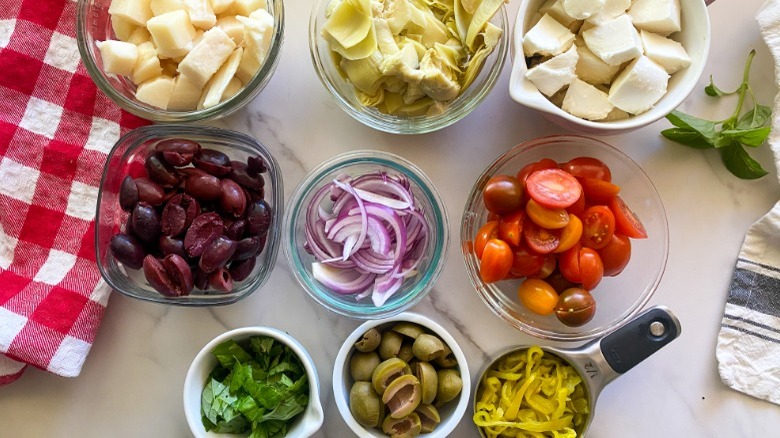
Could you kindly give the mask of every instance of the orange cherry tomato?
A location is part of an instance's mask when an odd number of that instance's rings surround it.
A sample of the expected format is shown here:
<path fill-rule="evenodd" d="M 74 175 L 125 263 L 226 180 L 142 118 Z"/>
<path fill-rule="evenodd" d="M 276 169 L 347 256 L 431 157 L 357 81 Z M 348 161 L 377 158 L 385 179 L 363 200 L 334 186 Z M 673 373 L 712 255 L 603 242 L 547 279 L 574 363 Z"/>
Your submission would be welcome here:
<path fill-rule="evenodd" d="M 567 208 L 576 202 L 583 190 L 581 185 L 574 176 L 563 170 L 557 169 L 551 169 L 539 170 L 530 174 L 526 180 L 526 190 L 530 197 L 543 206 L 550 208 Z"/>
<path fill-rule="evenodd" d="M 631 251 L 631 245 L 630 240 L 627 236 L 614 233 L 608 244 L 604 247 L 598 250 L 600 256 L 604 267 L 604 276 L 616 276 L 626 267 L 630 259 Z"/>
<path fill-rule="evenodd" d="M 559 229 L 563 228 L 568 224 L 570 216 L 566 210 L 562 208 L 547 208 L 541 205 L 533 199 L 529 199 L 526 205 L 526 212 L 528 216 L 533 222 L 542 227 L 548 229 Z"/>
<path fill-rule="evenodd" d="M 605 163 L 598 159 L 593 157 L 584 156 L 574 158 L 565 163 L 561 164 L 560 168 L 570 173 L 576 177 L 594 178 L 606 181 L 611 183 L 611 171 Z"/>
<path fill-rule="evenodd" d="M 620 188 L 619 186 L 610 182 L 595 178 L 577 178 L 582 187 L 585 197 L 586 202 L 590 204 L 607 204 L 618 195 Z"/>
<path fill-rule="evenodd" d="M 560 230 L 549 230 L 539 226 L 530 220 L 525 220 L 523 228 L 523 234 L 525 243 L 527 244 L 529 249 L 539 254 L 548 254 L 552 252 L 558 247 L 560 240 Z"/>
<path fill-rule="evenodd" d="M 513 263 L 510 271 L 510 275 L 519 278 L 527 277 L 535 274 L 541 270 L 547 257 L 530 251 L 522 244 L 513 250 Z"/>
<path fill-rule="evenodd" d="M 528 278 L 521 283 L 518 289 L 518 298 L 525 307 L 532 312 L 541 315 L 549 315 L 553 313 L 558 301 L 558 295 L 553 287 L 544 280 L 533 278 Z"/>
<path fill-rule="evenodd" d="M 491 239 L 486 243 L 480 264 L 480 276 L 483 281 L 487 283 L 491 283 L 499 281 L 505 278 L 509 273 L 512 266 L 513 258 L 512 251 L 509 245 L 505 242 L 499 239 Z"/>
<path fill-rule="evenodd" d="M 508 214 L 521 209 L 522 207 L 522 196 L 523 190 L 517 179 L 511 176 L 505 175 L 496 175 L 489 179 L 483 190 L 483 201 L 485 206 L 488 211 L 501 215 Z"/>
<path fill-rule="evenodd" d="M 581 239 L 583 246 L 596 249 L 602 248 L 608 244 L 615 231 L 616 223 L 615 217 L 608 206 L 601 205 L 589 207 L 583 214 L 582 217 L 583 230 Z"/>
<path fill-rule="evenodd" d="M 586 290 L 593 290 L 598 285 L 603 277 L 604 268 L 600 256 L 594 249 L 588 248 L 581 248 L 579 255 L 579 262 L 581 283 Z"/>
<path fill-rule="evenodd" d="M 488 241 L 497 237 L 498 235 L 498 220 L 486 222 L 477 232 L 474 243 L 474 252 L 478 259 L 482 259 L 483 252 Z"/>
<path fill-rule="evenodd" d="M 498 226 L 498 237 L 513 246 L 519 246 L 521 239 L 525 213 L 521 210 L 501 217 Z"/>
<path fill-rule="evenodd" d="M 616 230 L 620 233 L 632 238 L 647 238 L 648 236 L 646 229 L 638 217 L 625 203 L 618 195 L 610 201 L 609 206 L 615 217 L 616 225 Z"/>
<path fill-rule="evenodd" d="M 569 215 L 569 222 L 561 231 L 560 243 L 554 251 L 556 253 L 560 253 L 569 249 L 579 242 L 583 232 L 583 225 L 581 220 L 577 216 L 572 214 L 573 215 Z"/>

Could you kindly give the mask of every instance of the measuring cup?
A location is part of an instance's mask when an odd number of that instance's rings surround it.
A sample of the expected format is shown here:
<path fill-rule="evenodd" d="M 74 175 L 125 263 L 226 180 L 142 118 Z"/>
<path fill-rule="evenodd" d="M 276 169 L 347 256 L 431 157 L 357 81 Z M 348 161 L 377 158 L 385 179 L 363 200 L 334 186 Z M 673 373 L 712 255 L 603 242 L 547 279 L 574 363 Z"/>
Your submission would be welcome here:
<path fill-rule="evenodd" d="M 575 428 L 578 437 L 584 436 L 593 419 L 597 398 L 605 386 L 647 358 L 679 336 L 681 329 L 679 321 L 669 309 L 663 306 L 656 306 L 645 311 L 612 333 L 602 338 L 597 339 L 577 348 L 557 348 L 544 346 L 540 348 L 547 354 L 553 354 L 574 368 L 582 378 L 589 405 L 589 412 L 585 421 Z M 507 355 L 528 349 L 530 346 L 516 346 L 499 354 L 481 371 L 475 392 L 473 408 L 476 412 L 476 403 L 481 393 L 480 389 L 485 373 Z M 486 437 L 482 427 L 477 427 L 481 436 Z"/>

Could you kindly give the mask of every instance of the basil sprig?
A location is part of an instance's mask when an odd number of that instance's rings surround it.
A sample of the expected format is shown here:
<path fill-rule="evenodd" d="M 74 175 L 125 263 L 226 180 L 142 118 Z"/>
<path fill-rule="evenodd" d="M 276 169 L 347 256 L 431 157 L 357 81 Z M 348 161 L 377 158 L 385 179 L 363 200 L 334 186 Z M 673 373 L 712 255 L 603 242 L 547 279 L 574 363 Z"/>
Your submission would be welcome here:
<path fill-rule="evenodd" d="M 770 132 L 770 127 L 765 125 L 769 122 L 772 110 L 767 106 L 758 104 L 753 91 L 749 84 L 750 67 L 756 51 L 752 50 L 749 54 L 744 69 L 742 83 L 735 91 L 726 92 L 717 87 L 710 75 L 710 83 L 704 90 L 708 96 L 719 97 L 738 94 L 738 102 L 734 113 L 726 120 L 712 121 L 699 118 L 674 110 L 665 117 L 676 127 L 664 130 L 660 133 L 665 137 L 678 143 L 697 149 L 717 149 L 726 168 L 737 177 L 744 179 L 755 179 L 765 176 L 768 172 L 746 152 L 745 147 L 758 147 L 764 143 Z M 749 95 L 754 108 L 741 115 L 747 95 Z"/>

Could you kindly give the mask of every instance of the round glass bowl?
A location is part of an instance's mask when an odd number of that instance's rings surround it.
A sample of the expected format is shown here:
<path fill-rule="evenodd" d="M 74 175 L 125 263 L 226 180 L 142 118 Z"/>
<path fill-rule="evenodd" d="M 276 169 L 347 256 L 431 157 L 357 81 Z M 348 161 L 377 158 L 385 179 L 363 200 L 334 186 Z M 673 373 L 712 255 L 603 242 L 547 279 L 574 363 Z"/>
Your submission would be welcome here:
<path fill-rule="evenodd" d="M 489 93 L 500 76 L 509 47 L 509 23 L 503 4 L 490 22 L 503 30 L 498 43 L 486 60 L 479 73 L 471 85 L 449 104 L 442 113 L 433 115 L 405 116 L 390 115 L 382 112 L 373 107 L 362 104 L 355 93 L 355 89 L 338 66 L 327 41 L 322 36 L 322 30 L 326 20 L 326 11 L 331 0 L 316 0 L 312 9 L 309 26 L 309 45 L 313 63 L 320 80 L 339 106 L 352 117 L 365 125 L 384 132 L 400 134 L 419 134 L 435 131 L 446 127 L 462 119 L 477 107 Z"/>
<path fill-rule="evenodd" d="M 478 178 L 467 199 L 461 225 L 461 239 L 464 259 L 469 276 L 476 290 L 489 309 L 509 324 L 526 333 L 541 339 L 552 341 L 583 341 L 602 336 L 612 331 L 640 311 L 656 290 L 666 266 L 668 254 L 668 225 L 663 204 L 651 180 L 633 160 L 616 148 L 596 139 L 573 135 L 559 135 L 539 138 L 522 143 L 497 158 Z M 570 327 L 559 322 L 555 315 L 543 316 L 530 312 L 518 299 L 518 286 L 522 280 L 506 280 L 487 284 L 479 276 L 479 261 L 473 251 L 473 240 L 478 230 L 487 220 L 488 213 L 482 200 L 482 191 L 491 176 L 502 174 L 514 175 L 525 165 L 548 157 L 560 163 L 580 156 L 595 157 L 608 165 L 612 173 L 612 182 L 620 186 L 620 196 L 646 227 L 647 239 L 631 239 L 631 259 L 623 271 L 615 277 L 604 277 L 592 293 L 596 303 L 596 313 L 592 320 L 580 327 Z"/>
<path fill-rule="evenodd" d="M 392 316 L 410 308 L 424 298 L 439 277 L 443 268 L 449 245 L 448 222 L 445 208 L 440 196 L 427 176 L 412 163 L 394 154 L 372 150 L 342 153 L 315 167 L 298 185 L 290 198 L 286 214 L 284 235 L 286 256 L 295 278 L 312 298 L 327 309 L 339 314 L 360 319 L 374 319 Z M 427 244 L 421 255 L 421 263 L 416 267 L 417 274 L 404 280 L 402 287 L 396 292 L 380 307 L 375 306 L 370 296 L 357 300 L 355 296 L 339 294 L 314 279 L 311 264 L 318 260 L 303 247 L 306 241 L 305 225 L 307 218 L 307 210 L 318 191 L 338 177 L 347 176 L 355 177 L 373 173 L 386 173 L 390 175 L 401 175 L 407 179 L 416 204 L 420 208 L 429 228 Z"/>
<path fill-rule="evenodd" d="M 377 428 L 366 428 L 355 419 L 351 411 L 349 398 L 351 389 L 354 383 L 350 371 L 350 362 L 353 354 L 357 352 L 355 345 L 369 329 L 376 329 L 382 332 L 390 330 L 398 323 L 412 323 L 420 326 L 443 341 L 452 352 L 462 381 L 462 389 L 459 395 L 454 399 L 440 407 L 438 411 L 441 420 L 432 432 L 420 435 L 429 438 L 441 438 L 448 437 L 460 422 L 468 406 L 471 390 L 471 377 L 466 357 L 455 340 L 442 326 L 425 316 L 411 312 L 405 312 L 393 317 L 365 322 L 352 332 L 345 340 L 336 356 L 332 380 L 334 397 L 339 412 L 346 423 L 356 436 L 364 437 L 383 438 L 389 436 L 382 432 L 381 425 Z"/>
<path fill-rule="evenodd" d="M 97 41 L 113 40 L 117 39 L 113 30 L 108 10 L 112 0 L 78 0 L 76 37 L 80 55 L 89 74 L 100 90 L 123 109 L 142 118 L 159 122 L 187 122 L 214 119 L 226 116 L 238 110 L 250 102 L 269 82 L 277 66 L 280 57 L 284 31 L 284 13 L 283 0 L 267 0 L 268 11 L 274 18 L 273 33 L 266 59 L 254 76 L 236 94 L 224 101 L 210 108 L 188 111 L 163 110 L 135 99 L 136 86 L 130 78 L 105 73 L 100 52 L 96 45 Z"/>
<path fill-rule="evenodd" d="M 263 285 L 270 274 L 277 257 L 283 213 L 283 185 L 281 171 L 275 159 L 262 144 L 250 137 L 238 132 L 218 128 L 180 125 L 150 125 L 132 130 L 120 138 L 110 152 L 103 172 L 98 195 L 96 218 L 96 247 L 97 263 L 102 276 L 112 288 L 129 297 L 159 303 L 186 306 L 205 306 L 230 304 L 245 298 Z M 172 138 L 182 138 L 199 142 L 202 148 L 215 149 L 225 153 L 233 160 L 246 162 L 248 157 L 260 156 L 266 164 L 267 172 L 262 174 L 265 184 L 263 189 L 265 200 L 271 208 L 271 223 L 267 233 L 265 246 L 257 256 L 253 270 L 244 280 L 235 282 L 231 292 L 225 293 L 211 289 L 203 291 L 196 288 L 190 295 L 175 297 L 163 296 L 150 286 L 142 270 L 136 270 L 126 267 L 113 256 L 109 248 L 111 239 L 117 232 L 126 231 L 126 224 L 129 214 L 120 207 L 118 194 L 122 180 L 128 175 L 135 177 L 145 174 L 144 161 L 153 153 L 156 142 Z"/>

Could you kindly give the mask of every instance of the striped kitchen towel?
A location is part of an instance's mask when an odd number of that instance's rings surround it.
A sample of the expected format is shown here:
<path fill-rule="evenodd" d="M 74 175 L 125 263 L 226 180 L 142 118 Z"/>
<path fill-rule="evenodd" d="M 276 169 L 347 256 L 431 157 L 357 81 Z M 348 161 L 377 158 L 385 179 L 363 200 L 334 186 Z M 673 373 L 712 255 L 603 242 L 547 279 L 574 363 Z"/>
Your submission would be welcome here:
<path fill-rule="evenodd" d="M 721 378 L 725 384 L 736 390 L 780 405 L 780 201 L 769 212 L 749 228 L 738 257 L 717 341 L 716 352 Z M 774 56 L 776 81 L 780 82 L 780 0 L 768 0 L 759 11 L 757 17 L 762 36 Z M 775 99 L 773 112 L 772 133 L 768 142 L 774 153 L 777 168 L 780 169 L 780 94 Z"/>

